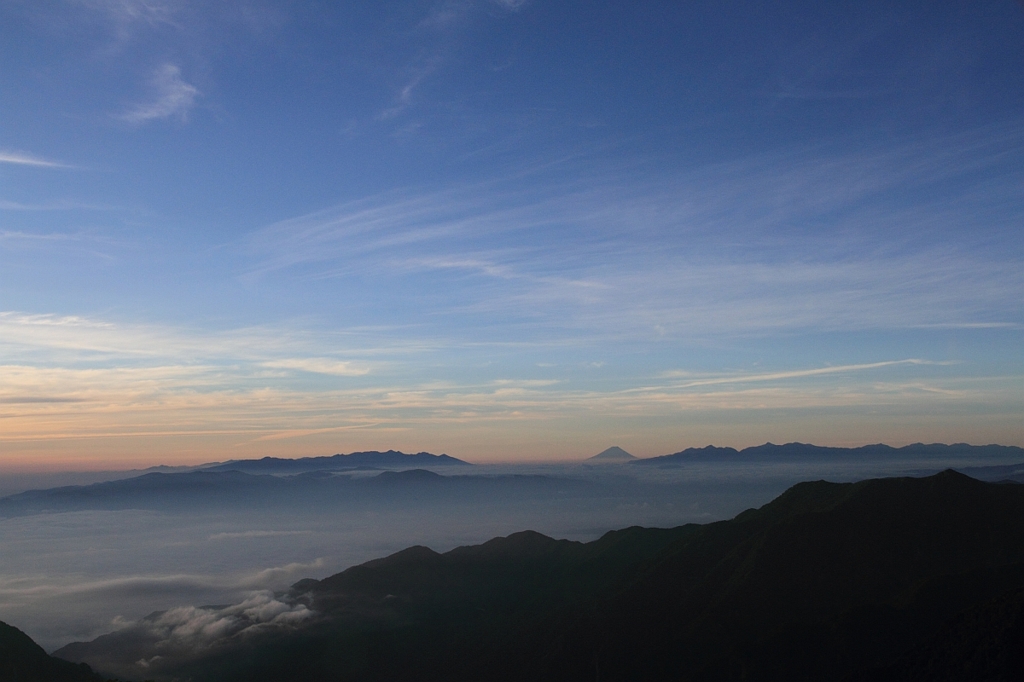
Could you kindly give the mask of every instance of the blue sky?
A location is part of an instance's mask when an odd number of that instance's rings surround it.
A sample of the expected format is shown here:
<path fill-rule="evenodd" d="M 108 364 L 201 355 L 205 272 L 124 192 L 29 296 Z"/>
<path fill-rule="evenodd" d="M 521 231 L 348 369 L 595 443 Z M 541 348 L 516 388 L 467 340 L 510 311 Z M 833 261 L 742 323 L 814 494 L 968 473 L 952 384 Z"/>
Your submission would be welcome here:
<path fill-rule="evenodd" d="M 1018 2 L 867 2 L 847 7 L 807 2 L 549 2 L 538 0 L 199 3 L 185 0 L 13 0 L 0 6 L 0 433 L 0 468 L 95 468 L 393 448 L 445 452 L 474 461 L 572 459 L 617 444 L 641 456 L 710 443 L 737 446 L 794 440 L 841 445 L 927 441 L 1024 444 L 1024 82 L 1024 9 Z"/>

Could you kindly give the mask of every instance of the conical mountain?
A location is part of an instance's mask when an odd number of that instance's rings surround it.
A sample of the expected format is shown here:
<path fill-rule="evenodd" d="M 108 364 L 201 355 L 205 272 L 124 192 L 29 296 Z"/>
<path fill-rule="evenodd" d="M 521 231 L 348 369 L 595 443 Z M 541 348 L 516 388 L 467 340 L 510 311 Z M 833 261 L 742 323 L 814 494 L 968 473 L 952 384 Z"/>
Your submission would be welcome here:
<path fill-rule="evenodd" d="M 617 446 L 613 446 L 590 458 L 586 461 L 611 462 L 621 462 L 638 459 L 621 448 Z"/>

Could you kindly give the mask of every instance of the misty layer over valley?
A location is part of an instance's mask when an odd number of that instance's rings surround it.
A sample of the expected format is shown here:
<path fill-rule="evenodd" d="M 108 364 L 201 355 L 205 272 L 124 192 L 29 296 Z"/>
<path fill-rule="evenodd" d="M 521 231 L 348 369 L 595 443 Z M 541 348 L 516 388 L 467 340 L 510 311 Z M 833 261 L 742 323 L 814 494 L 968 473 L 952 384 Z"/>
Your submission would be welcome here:
<path fill-rule="evenodd" d="M 49 656 L 20 630 L 0 623 L 0 674 L 28 682 L 101 682 L 106 679 L 211 682 L 331 682 L 379 680 L 659 680 L 684 682 L 713 679 L 758 682 L 799 679 L 862 682 L 958 680 L 1016 681 L 1024 675 L 1024 463 L 972 467 L 975 474 L 997 479 L 987 483 L 950 469 L 931 475 L 877 478 L 851 483 L 799 482 L 764 505 L 719 522 L 688 524 L 665 529 L 632 526 L 584 543 L 523 531 L 441 552 L 419 544 L 318 579 L 299 579 L 285 591 L 251 590 L 241 602 L 161 609 L 94 639 L 65 645 Z M 410 470 L 384 479 L 434 480 L 427 471 Z"/>
<path fill-rule="evenodd" d="M 800 480 L 851 481 L 892 474 L 928 474 L 951 465 L 992 480 L 1020 477 L 1024 453 L 1020 448 L 944 446 L 850 450 L 793 445 L 735 450 L 724 448 L 692 449 L 661 458 L 630 459 L 622 449 L 582 463 L 538 465 L 474 465 L 437 459 L 388 460 L 385 453 L 373 460 L 248 460 L 181 470 L 148 472 L 104 482 L 20 492 L 0 499 L 0 619 L 20 627 L 47 650 L 129 627 L 193 637 L 228 636 L 248 627 L 302 620 L 310 615 L 303 604 L 281 600 L 291 585 L 304 578 L 321 578 L 417 544 L 441 552 L 526 530 L 561 539 L 593 541 L 609 530 L 635 526 L 666 528 L 730 518 L 745 509 L 763 505 Z"/>

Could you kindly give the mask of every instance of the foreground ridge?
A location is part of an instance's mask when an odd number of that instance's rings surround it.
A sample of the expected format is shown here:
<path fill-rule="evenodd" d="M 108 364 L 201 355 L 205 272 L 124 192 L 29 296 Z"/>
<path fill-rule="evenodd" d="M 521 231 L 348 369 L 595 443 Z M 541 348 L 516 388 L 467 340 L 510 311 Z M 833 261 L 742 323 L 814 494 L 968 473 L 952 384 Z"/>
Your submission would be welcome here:
<path fill-rule="evenodd" d="M 950 470 L 930 477 L 876 479 L 846 485 L 820 481 L 797 484 L 765 506 L 727 521 L 667 529 L 626 528 L 586 543 L 557 540 L 529 531 L 440 554 L 418 546 L 320 580 L 301 580 L 283 600 L 314 615 L 294 623 L 266 623 L 186 647 L 141 626 L 63 648 L 54 654 L 126 678 L 142 678 L 136 661 L 150 661 L 145 678 L 205 681 L 378 680 L 595 680 L 648 680 L 937 679 L 936 670 L 971 670 L 948 679 L 1012 680 L 1024 674 L 1024 485 L 983 483 Z"/>
<path fill-rule="evenodd" d="M 76 665 L 64 660 L 48 656 L 45 651 L 20 630 L 0 621 L 0 679 L 11 682 L 103 682 L 103 678 L 96 674 L 85 664 Z"/>

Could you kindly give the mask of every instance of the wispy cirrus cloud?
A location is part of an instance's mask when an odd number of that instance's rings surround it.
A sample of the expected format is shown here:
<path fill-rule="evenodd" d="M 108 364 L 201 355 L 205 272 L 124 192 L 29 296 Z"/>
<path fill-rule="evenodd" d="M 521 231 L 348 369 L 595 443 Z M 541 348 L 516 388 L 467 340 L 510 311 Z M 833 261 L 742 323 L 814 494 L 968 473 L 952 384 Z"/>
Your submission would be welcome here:
<path fill-rule="evenodd" d="M 440 65 L 442 60 L 438 54 L 411 68 L 412 73 L 398 90 L 395 96 L 394 104 L 380 112 L 377 116 L 378 120 L 385 121 L 396 117 L 412 105 L 414 93 L 421 83 L 431 75 Z"/>
<path fill-rule="evenodd" d="M 61 233 L 45 233 L 41 234 L 19 231 L 14 231 L 4 230 L 0 232 L 0 243 L 5 242 L 49 242 L 72 241 L 76 240 L 78 236 Z M 1 203 L 0 208 L 4 208 Z"/>
<path fill-rule="evenodd" d="M 179 66 L 168 63 L 157 68 L 152 77 L 150 83 L 154 96 L 146 101 L 136 104 L 117 117 L 132 124 L 141 124 L 160 119 L 175 118 L 185 123 L 200 93 L 196 87 L 183 80 Z"/>
<path fill-rule="evenodd" d="M 880 362 L 833 366 L 817 368 L 766 373 L 733 375 L 691 379 L 676 385 L 677 388 L 686 388 L 727 384 L 735 384 L 778 381 L 782 380 L 820 376 L 832 374 L 840 374 L 891 367 L 902 365 L 947 365 L 953 363 L 945 362 L 939 362 L 917 359 L 905 359 Z M 685 378 L 691 375 L 688 371 L 669 371 L 660 375 L 665 378 Z"/>
<path fill-rule="evenodd" d="M 16 202 L 5 200 L 0 200 L 0 210 L 11 211 L 40 211 L 63 210 L 69 210 L 70 207 L 59 204 L 28 204 L 20 202 Z M 8 231 L 4 231 L 5 235 L 18 234 Z"/>
<path fill-rule="evenodd" d="M 314 532 L 310 530 L 247 530 L 249 531 L 226 532 L 222 532 L 210 535 L 208 539 L 211 541 L 215 541 L 231 539 L 257 539 L 271 537 L 277 537 L 299 535 L 310 535 Z"/>
<path fill-rule="evenodd" d="M 176 362 L 203 359 L 207 361 L 240 360 L 258 363 L 278 360 L 297 362 L 305 355 L 316 351 L 319 359 L 324 346 L 330 344 L 337 348 L 346 335 L 342 332 L 316 334 L 288 327 L 253 327 L 222 330 L 201 330 L 155 324 L 114 322 L 99 318 L 72 315 L 30 314 L 14 311 L 0 311 L 0 346 L 5 347 L 9 358 L 16 355 L 26 357 L 41 354 L 54 358 L 58 357 L 99 360 L 106 357 L 121 361 L 163 358 Z M 385 352 L 385 348 L 361 346 L 360 356 L 368 356 Z"/>
<path fill-rule="evenodd" d="M 515 12 L 520 10 L 527 4 L 529 0 L 490 0 L 504 9 Z"/>
<path fill-rule="evenodd" d="M 371 372 L 367 366 L 358 366 L 350 362 L 333 360 L 328 358 L 287 358 L 262 363 L 264 367 L 280 369 L 291 369 L 310 373 L 340 376 L 361 376 Z"/>
<path fill-rule="evenodd" d="M 991 181 L 992 171 L 1007 162 L 1006 148 L 1024 151 L 1024 138 L 1012 130 L 993 129 L 934 142 L 837 154 L 814 150 L 724 163 L 666 179 L 635 181 L 624 172 L 548 182 L 543 170 L 516 175 L 512 182 L 490 181 L 431 191 L 412 191 L 371 197 L 277 223 L 254 233 L 244 247 L 255 264 L 246 277 L 279 277 L 300 280 L 347 279 L 385 271 L 415 296 L 436 291 L 441 304 L 424 310 L 435 319 L 459 317 L 460 327 L 469 332 L 492 323 L 498 315 L 544 333 L 578 338 L 598 334 L 680 338 L 697 334 L 768 333 L 799 329 L 821 330 L 991 326 L 1013 327 L 1024 322 L 1016 302 L 1024 292 L 1019 243 L 995 251 L 990 245 L 1002 239 L 992 226 L 1024 219 L 1024 205 L 1017 196 L 1018 172 Z"/>
<path fill-rule="evenodd" d="M 119 41 L 127 41 L 140 27 L 177 26 L 176 16 L 185 4 L 184 0 L 70 0 L 73 4 L 102 16 L 109 24 Z"/>
<path fill-rule="evenodd" d="M 74 167 L 64 163 L 42 158 L 38 156 L 24 152 L 4 150 L 0 150 L 0 163 L 43 168 L 69 169 Z"/>
<path fill-rule="evenodd" d="M 511 177 L 368 197 L 266 226 L 237 243 L 234 257 L 244 286 L 291 286 L 297 303 L 333 295 L 332 311 L 304 309 L 318 331 L 290 322 L 218 330 L 129 323 L 71 316 L 0 313 L 0 345 L 7 361 L 3 369 L 4 441 L 12 449 L 47 439 L 71 444 L 170 443 L 193 437 L 217 447 L 263 447 L 268 454 L 336 443 L 394 442 L 395 434 L 428 434 L 507 425 L 586 424 L 598 430 L 645 416 L 668 423 L 680 415 L 766 410 L 854 412 L 888 406 L 945 414 L 977 408 L 997 420 L 1022 398 L 1012 376 L 984 376 L 985 361 L 943 366 L 946 345 L 891 352 L 880 343 L 854 355 L 815 346 L 811 358 L 793 349 L 817 335 L 847 333 L 919 339 L 933 329 L 1010 335 L 1023 327 L 1021 245 L 990 225 L 1010 225 L 1024 216 L 1017 168 L 1004 167 L 1024 142 L 1018 131 L 991 129 L 941 140 L 841 153 L 811 149 L 725 163 L 649 180 L 630 168 L 566 173 L 567 160 L 551 175 L 539 164 Z M 693 367 L 694 347 L 731 345 L 766 347 L 771 369 L 673 376 L 665 370 Z M 747 357 L 728 366 L 750 368 Z"/>
<path fill-rule="evenodd" d="M 414 93 L 422 84 L 452 62 L 453 45 L 457 43 L 459 34 L 472 24 L 481 7 L 488 5 L 499 8 L 498 14 L 509 14 L 518 12 L 527 4 L 525 0 L 440 0 L 432 4 L 424 15 L 406 35 L 407 41 L 410 37 L 421 46 L 401 69 L 396 79 L 401 84 L 395 90 L 392 104 L 379 112 L 376 118 L 381 121 L 391 120 L 410 109 L 414 103 Z M 417 130 L 421 126 L 417 123 L 412 125 L 404 125 L 396 132 L 400 134 Z"/>
<path fill-rule="evenodd" d="M 138 21 L 150 23 L 168 22 L 182 3 L 163 0 L 72 0 L 74 4 L 90 9 L 108 14 L 120 21 Z"/>
<path fill-rule="evenodd" d="M 461 425 L 569 421 L 577 425 L 597 419 L 605 427 L 637 417 L 664 419 L 687 412 L 760 410 L 848 409 L 860 406 L 915 405 L 932 409 L 962 405 L 1009 405 L 1024 399 L 1013 378 L 973 377 L 969 371 L 952 371 L 950 363 L 911 359 L 822 368 L 797 368 L 783 371 L 695 377 L 677 382 L 674 375 L 655 382 L 641 376 L 609 385 L 568 379 L 501 379 L 479 382 L 403 380 L 397 377 L 350 387 L 310 387 L 259 375 L 258 368 L 166 367 L 73 369 L 7 365 L 0 368 L 6 380 L 0 390 L 0 405 L 4 405 L 4 441 L 11 449 L 28 442 L 146 441 L 200 436 L 228 443 L 255 443 L 311 438 L 310 442 L 334 439 L 346 432 L 366 439 L 404 429 L 426 432 Z"/>

